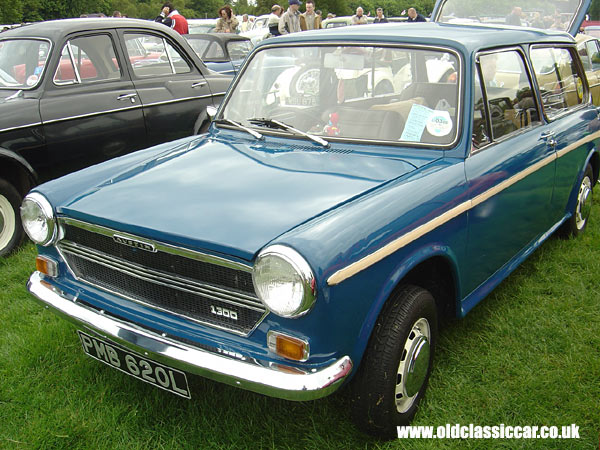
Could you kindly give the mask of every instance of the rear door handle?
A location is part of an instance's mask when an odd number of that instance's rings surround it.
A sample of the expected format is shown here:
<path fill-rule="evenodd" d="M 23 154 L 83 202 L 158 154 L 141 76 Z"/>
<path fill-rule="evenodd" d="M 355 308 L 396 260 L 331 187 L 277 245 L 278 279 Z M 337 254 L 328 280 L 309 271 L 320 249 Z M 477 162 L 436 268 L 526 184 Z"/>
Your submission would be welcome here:
<path fill-rule="evenodd" d="M 554 138 L 555 133 L 553 132 L 555 131 L 545 131 L 547 132 L 543 132 L 540 136 L 540 138 L 546 141 L 548 145 L 554 146 L 558 143 L 557 142 Z"/>
<path fill-rule="evenodd" d="M 117 99 L 118 100 L 120 101 L 130 99 L 131 101 L 131 103 L 135 103 L 135 97 L 137 97 L 137 93 L 130 93 L 128 94 L 123 94 L 118 96 Z"/>
<path fill-rule="evenodd" d="M 202 82 L 197 82 L 193 83 L 191 87 L 194 88 L 198 87 L 202 87 L 206 86 L 207 83 L 204 81 L 200 81 Z"/>

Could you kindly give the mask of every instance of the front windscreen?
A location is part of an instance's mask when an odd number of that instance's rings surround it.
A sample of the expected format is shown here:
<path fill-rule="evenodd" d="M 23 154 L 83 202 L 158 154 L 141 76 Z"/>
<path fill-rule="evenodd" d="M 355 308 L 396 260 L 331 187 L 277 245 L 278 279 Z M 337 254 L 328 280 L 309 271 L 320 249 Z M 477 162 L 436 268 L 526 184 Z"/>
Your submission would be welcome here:
<path fill-rule="evenodd" d="M 568 31 L 581 4 L 581 0 L 497 0 L 492 2 L 485 0 L 447 0 L 442 4 L 436 21 L 450 23 L 480 23 L 517 26 Z"/>
<path fill-rule="evenodd" d="M 0 40 L 0 88 L 21 89 L 26 89 L 35 87 L 39 82 L 44 71 L 46 64 L 50 48 L 50 44 L 48 41 L 33 39 Z"/>
<path fill-rule="evenodd" d="M 455 141 L 458 126 L 461 71 L 458 58 L 453 52 L 435 48 L 425 48 L 327 45 L 323 46 L 294 46 L 264 49 L 255 54 L 232 91 L 218 119 L 230 120 L 261 133 L 271 131 L 283 132 L 290 131 L 289 127 L 327 140 L 336 139 L 382 141 L 389 143 L 413 143 L 433 145 L 448 145 Z"/>

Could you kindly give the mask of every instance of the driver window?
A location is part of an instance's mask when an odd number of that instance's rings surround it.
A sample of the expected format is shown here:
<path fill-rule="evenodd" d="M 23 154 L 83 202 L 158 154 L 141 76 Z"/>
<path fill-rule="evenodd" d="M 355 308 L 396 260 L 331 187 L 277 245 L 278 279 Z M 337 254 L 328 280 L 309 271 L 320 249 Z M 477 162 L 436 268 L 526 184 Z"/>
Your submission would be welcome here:
<path fill-rule="evenodd" d="M 479 56 L 479 74 L 481 78 L 476 81 L 485 91 L 487 99 L 487 113 L 490 119 L 491 129 L 491 135 L 479 136 L 480 144 L 484 144 L 484 140 L 489 138 L 496 140 L 519 130 L 539 124 L 539 115 L 531 84 L 529 80 L 523 59 L 518 51 L 506 51 L 486 54 Z M 481 109 L 484 100 L 476 98 L 475 110 L 482 114 Z M 474 133 L 478 132 L 474 128 Z"/>

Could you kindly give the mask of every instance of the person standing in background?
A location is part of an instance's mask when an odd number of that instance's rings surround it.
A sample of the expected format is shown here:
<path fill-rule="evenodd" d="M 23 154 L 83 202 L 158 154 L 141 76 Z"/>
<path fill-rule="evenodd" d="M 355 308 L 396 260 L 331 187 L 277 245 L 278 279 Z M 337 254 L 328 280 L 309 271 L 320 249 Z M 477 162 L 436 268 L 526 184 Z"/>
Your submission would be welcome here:
<path fill-rule="evenodd" d="M 245 32 L 249 30 L 251 25 L 251 23 L 249 20 L 248 14 L 244 14 L 242 18 L 242 22 L 240 25 L 240 32 Z"/>
<path fill-rule="evenodd" d="M 215 32 L 230 33 L 236 33 L 239 22 L 238 21 L 229 5 L 225 5 L 218 10 L 218 14 L 219 18 L 216 25 Z"/>
<path fill-rule="evenodd" d="M 306 0 L 306 12 L 300 15 L 300 26 L 302 31 L 317 29 L 323 28 L 321 22 L 322 20 L 321 16 L 316 14 L 315 9 L 314 0 Z"/>
<path fill-rule="evenodd" d="M 268 18 L 268 25 L 269 31 L 272 36 L 278 36 L 282 33 L 279 32 L 279 24 L 280 18 L 283 12 L 283 8 L 276 4 L 271 7 L 271 13 Z"/>
<path fill-rule="evenodd" d="M 163 4 L 162 9 L 160 15 L 156 17 L 155 22 L 158 22 L 170 27 L 181 34 L 188 34 L 189 30 L 188 27 L 188 23 L 185 17 L 183 16 L 176 10 L 171 2 L 167 2 Z"/>
<path fill-rule="evenodd" d="M 415 8 L 409 8 L 408 11 L 408 17 L 407 22 L 426 22 L 426 20 L 424 16 L 418 13 L 417 12 Z"/>
<path fill-rule="evenodd" d="M 374 20 L 374 23 L 388 23 L 388 21 L 383 14 L 383 10 L 380 6 L 376 11 L 376 16 Z"/>
<path fill-rule="evenodd" d="M 506 25 L 520 26 L 522 25 L 521 18 L 523 14 L 522 12 L 522 8 L 520 7 L 515 6 L 507 17 L 505 21 Z"/>
<path fill-rule="evenodd" d="M 298 10 L 301 3 L 299 0 L 289 0 L 289 7 L 287 11 L 281 16 L 279 24 L 279 31 L 282 35 L 301 31 L 300 24 L 300 14 Z"/>
<path fill-rule="evenodd" d="M 359 6 L 356 10 L 356 14 L 352 17 L 352 25 L 355 25 L 368 24 L 367 18 L 368 17 L 364 16 L 364 12 L 363 8 Z"/>

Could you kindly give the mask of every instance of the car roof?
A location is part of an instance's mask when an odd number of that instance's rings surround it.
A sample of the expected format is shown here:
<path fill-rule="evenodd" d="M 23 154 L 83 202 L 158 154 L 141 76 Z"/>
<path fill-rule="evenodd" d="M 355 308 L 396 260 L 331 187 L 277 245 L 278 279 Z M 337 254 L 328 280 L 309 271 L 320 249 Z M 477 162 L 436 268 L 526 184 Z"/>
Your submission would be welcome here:
<path fill-rule="evenodd" d="M 377 24 L 342 27 L 296 33 L 278 37 L 277 40 L 267 40 L 259 45 L 262 46 L 276 43 L 280 44 L 298 42 L 326 42 L 331 41 L 352 43 L 357 42 L 364 43 L 368 42 L 377 43 L 399 43 L 419 45 L 426 43 L 430 45 L 454 48 L 466 54 L 475 52 L 481 49 L 499 46 L 518 45 L 525 43 L 556 42 L 573 43 L 575 39 L 567 33 L 559 31 L 548 31 L 518 27 L 501 27 L 489 25 L 461 25 L 442 23 L 427 22 L 423 23 L 399 23 Z"/>
<path fill-rule="evenodd" d="M 198 39 L 218 41 L 226 42 L 233 41 L 249 41 L 250 38 L 243 36 L 235 34 L 225 33 L 200 33 L 196 34 L 192 34 L 184 35 L 185 38 L 190 39 Z"/>
<path fill-rule="evenodd" d="M 121 28 L 142 28 L 159 31 L 163 31 L 168 30 L 167 33 L 171 33 L 179 34 L 165 25 L 151 21 L 138 19 L 122 18 L 73 18 L 39 22 L 21 26 L 4 32 L 0 36 L 1 39 L 5 39 L 17 37 L 32 37 L 47 38 L 54 41 L 65 35 L 81 31 Z"/>

